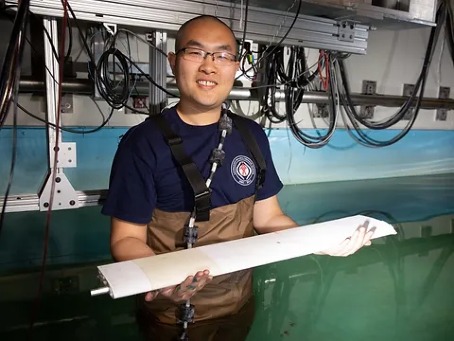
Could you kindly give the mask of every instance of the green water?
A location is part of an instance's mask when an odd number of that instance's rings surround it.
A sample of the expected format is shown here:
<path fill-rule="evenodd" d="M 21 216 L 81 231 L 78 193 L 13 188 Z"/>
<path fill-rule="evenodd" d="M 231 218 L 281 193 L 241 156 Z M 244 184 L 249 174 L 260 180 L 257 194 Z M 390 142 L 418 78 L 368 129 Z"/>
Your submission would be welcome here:
<path fill-rule="evenodd" d="M 330 219 L 367 211 L 369 215 L 392 222 L 399 234 L 377 240 L 370 246 L 349 257 L 308 256 L 255 268 L 256 316 L 247 341 L 302 340 L 326 341 L 337 340 L 419 340 L 423 341 L 454 340 L 454 205 L 453 176 L 400 179 L 317 185 L 294 186 L 285 188 L 281 196 L 284 209 L 301 223 Z M 107 255 L 108 221 L 99 217 L 99 208 L 86 208 L 75 211 L 57 212 L 52 228 L 49 264 L 43 284 L 43 296 L 37 304 L 38 272 L 42 232 L 37 226 L 42 224 L 43 215 L 39 213 L 9 213 L 6 227 L 0 238 L 0 262 L 2 274 L 0 278 L 0 340 L 139 340 L 134 314 L 134 302 L 132 298 L 114 300 L 107 296 L 90 297 L 89 291 L 97 286 L 96 265 L 109 260 Z M 31 334 L 29 324 L 31 319 L 35 322 Z"/>
<path fill-rule="evenodd" d="M 394 237 L 390 237 L 350 257 L 344 259 L 329 257 L 305 257 L 260 268 L 256 272 L 257 290 L 260 306 L 249 340 L 428 340 L 454 340 L 454 296 L 452 292 L 454 281 L 454 236 L 452 232 L 453 216 L 446 216 L 437 225 L 432 222 L 424 222 L 422 226 L 430 226 L 441 234 L 409 238 L 404 240 Z M 410 227 L 417 230 L 417 224 Z"/>

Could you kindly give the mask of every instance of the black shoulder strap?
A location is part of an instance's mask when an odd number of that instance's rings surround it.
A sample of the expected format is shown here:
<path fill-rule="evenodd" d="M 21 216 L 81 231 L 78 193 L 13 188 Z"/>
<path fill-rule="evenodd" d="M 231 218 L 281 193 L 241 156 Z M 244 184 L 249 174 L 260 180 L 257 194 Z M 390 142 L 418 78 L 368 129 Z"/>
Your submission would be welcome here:
<path fill-rule="evenodd" d="M 186 154 L 183 147 L 181 137 L 175 134 L 168 123 L 161 114 L 150 115 L 149 118 L 154 120 L 161 131 L 167 142 L 176 161 L 180 165 L 194 192 L 196 215 L 196 221 L 208 221 L 211 205 L 211 194 L 201 174 L 197 167 L 193 162 Z"/>
<path fill-rule="evenodd" d="M 255 163 L 257 167 L 257 175 L 256 190 L 260 189 L 263 185 L 265 180 L 266 172 L 266 163 L 260 148 L 257 143 L 255 138 L 251 134 L 249 129 L 247 126 L 247 121 L 250 119 L 231 113 L 229 110 L 228 115 L 232 120 L 235 126 L 238 130 L 244 142 L 251 153 L 254 159 Z"/>

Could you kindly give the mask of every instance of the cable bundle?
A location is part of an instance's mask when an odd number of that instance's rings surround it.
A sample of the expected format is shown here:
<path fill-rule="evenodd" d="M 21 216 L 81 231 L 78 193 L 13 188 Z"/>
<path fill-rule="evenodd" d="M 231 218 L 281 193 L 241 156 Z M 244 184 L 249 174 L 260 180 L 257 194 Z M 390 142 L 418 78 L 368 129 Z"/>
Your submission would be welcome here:
<path fill-rule="evenodd" d="M 22 54 L 23 50 L 29 11 L 29 0 L 20 1 L 18 8 L 8 46 L 6 52 L 0 76 L 0 129 L 3 126 L 7 116 L 10 104 L 13 97 L 13 92 L 17 90 L 17 88 L 20 76 Z"/>
<path fill-rule="evenodd" d="M 446 20 L 448 13 L 448 8 L 445 2 L 441 2 L 436 15 L 436 26 L 431 29 L 430 37 L 426 51 L 422 69 L 415 85 L 415 89 L 412 94 L 398 111 L 393 116 L 382 122 L 378 122 L 370 121 L 361 117 L 357 112 L 350 97 L 350 90 L 343 60 L 339 59 L 335 66 L 338 74 L 340 75 L 341 83 L 338 83 L 339 93 L 341 102 L 346 114 L 343 118 L 347 129 L 352 138 L 362 145 L 370 147 L 385 147 L 397 142 L 407 135 L 417 118 L 423 97 L 429 68 L 432 58 L 442 27 Z M 380 141 L 372 138 L 365 133 L 361 128 L 359 124 L 373 130 L 380 130 L 389 128 L 402 120 L 405 115 L 412 106 L 418 92 L 419 92 L 412 116 L 403 130 L 393 138 L 387 141 Z"/>

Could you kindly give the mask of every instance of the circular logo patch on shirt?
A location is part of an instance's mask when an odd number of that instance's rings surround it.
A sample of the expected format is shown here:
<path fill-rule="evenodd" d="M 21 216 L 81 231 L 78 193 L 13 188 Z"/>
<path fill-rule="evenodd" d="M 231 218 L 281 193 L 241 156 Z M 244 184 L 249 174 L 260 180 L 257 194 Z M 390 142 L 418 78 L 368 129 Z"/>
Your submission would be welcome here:
<path fill-rule="evenodd" d="M 247 186 L 251 184 L 255 180 L 255 176 L 256 172 L 254 163 L 249 157 L 242 155 L 238 155 L 240 156 L 235 157 L 231 164 L 231 173 L 233 178 L 239 185 L 243 186 Z"/>

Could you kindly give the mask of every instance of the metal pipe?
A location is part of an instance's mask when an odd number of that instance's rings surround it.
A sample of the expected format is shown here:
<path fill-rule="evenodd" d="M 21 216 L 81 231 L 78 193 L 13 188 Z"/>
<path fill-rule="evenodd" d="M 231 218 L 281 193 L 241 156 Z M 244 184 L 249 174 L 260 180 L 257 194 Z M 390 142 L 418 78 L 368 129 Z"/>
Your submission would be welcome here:
<path fill-rule="evenodd" d="M 374 106 L 395 107 L 400 107 L 408 98 L 403 96 L 383 95 L 368 95 L 353 93 L 351 98 L 354 105 Z M 93 83 L 87 79 L 70 79 L 63 82 L 63 92 L 86 95 L 93 95 Z M 454 99 L 424 98 L 421 102 L 421 109 L 446 109 L 450 110 L 454 109 Z M 35 80 L 28 78 L 22 78 L 19 84 L 19 91 L 25 93 L 44 93 L 45 89 L 44 81 Z M 243 88 L 236 87 L 230 92 L 229 99 L 236 100 L 257 100 L 259 97 L 259 89 Z M 324 92 L 308 91 L 304 93 L 302 103 L 327 104 L 329 101 L 329 95 Z M 136 83 L 134 92 L 147 97 L 149 93 L 149 83 L 144 82 Z M 169 82 L 166 89 L 177 97 L 179 92 L 175 84 Z M 276 101 L 283 101 L 285 97 L 283 90 L 276 90 Z"/>
<path fill-rule="evenodd" d="M 85 95 L 93 95 L 93 84 L 90 80 L 86 79 L 68 79 L 63 82 L 63 89 L 62 89 L 64 93 L 71 93 Z M 21 77 L 19 84 L 19 92 L 24 93 L 31 93 L 44 94 L 46 90 L 45 82 L 40 80 L 35 80 L 28 77 Z"/>
<path fill-rule="evenodd" d="M 108 287 L 103 287 L 99 288 L 91 290 L 91 296 L 96 296 L 110 293 L 110 288 Z"/>

